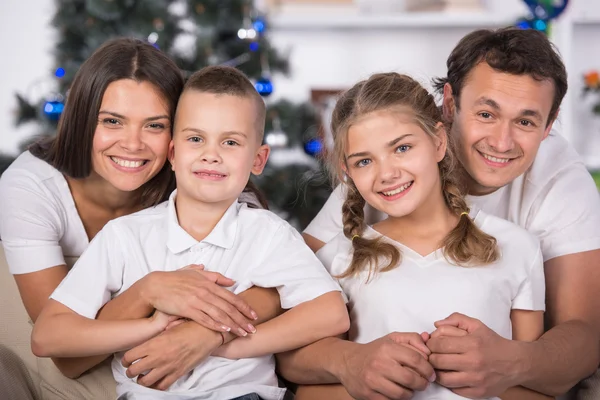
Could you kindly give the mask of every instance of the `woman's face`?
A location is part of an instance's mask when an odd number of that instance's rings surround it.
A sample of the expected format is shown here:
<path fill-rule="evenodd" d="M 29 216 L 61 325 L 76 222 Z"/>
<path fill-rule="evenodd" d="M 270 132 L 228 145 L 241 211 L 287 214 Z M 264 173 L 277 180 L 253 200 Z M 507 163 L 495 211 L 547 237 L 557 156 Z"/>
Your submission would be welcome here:
<path fill-rule="evenodd" d="M 97 126 L 94 135 L 92 153 L 92 170 L 120 191 L 135 191 L 155 176 L 162 168 L 166 162 L 171 133 L 170 111 L 166 102 L 157 88 L 149 82 L 138 82 L 128 79 L 122 79 L 109 84 L 104 94 L 98 116 Z"/>

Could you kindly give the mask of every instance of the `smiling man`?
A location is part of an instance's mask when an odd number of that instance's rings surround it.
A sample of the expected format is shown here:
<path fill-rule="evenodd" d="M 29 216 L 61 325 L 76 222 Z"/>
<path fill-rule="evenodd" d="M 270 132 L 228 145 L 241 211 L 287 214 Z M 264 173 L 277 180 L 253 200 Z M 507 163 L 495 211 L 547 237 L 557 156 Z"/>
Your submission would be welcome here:
<path fill-rule="evenodd" d="M 518 224 L 538 237 L 543 251 L 546 281 L 546 332 L 538 341 L 527 343 L 503 339 L 479 321 L 464 315 L 454 314 L 436 324 L 437 329 L 427 343 L 432 353 L 428 360 L 436 370 L 437 382 L 466 397 L 483 398 L 498 396 L 509 387 L 521 385 L 551 396 L 559 396 L 595 371 L 599 364 L 600 307 L 600 198 L 590 175 L 574 150 L 565 139 L 551 131 L 567 88 L 567 78 L 564 64 L 546 37 L 538 31 L 508 28 L 495 31 L 480 30 L 463 37 L 447 60 L 448 76 L 434 81 L 435 88 L 443 94 L 443 107 L 457 155 L 464 169 L 469 205 Z M 398 388 L 404 390 L 405 398 L 412 397 L 414 387 L 409 374 L 401 373 L 401 361 L 392 360 L 389 352 L 378 350 L 394 341 L 392 337 L 363 345 L 337 339 L 327 339 L 280 357 L 280 370 L 287 379 L 303 384 L 351 382 L 357 398 L 397 398 Z M 305 240 L 316 251 L 341 231 L 344 194 L 339 187 L 304 233 Z M 371 224 L 385 217 L 368 209 Z M 376 397 L 359 395 L 374 392 Z"/>

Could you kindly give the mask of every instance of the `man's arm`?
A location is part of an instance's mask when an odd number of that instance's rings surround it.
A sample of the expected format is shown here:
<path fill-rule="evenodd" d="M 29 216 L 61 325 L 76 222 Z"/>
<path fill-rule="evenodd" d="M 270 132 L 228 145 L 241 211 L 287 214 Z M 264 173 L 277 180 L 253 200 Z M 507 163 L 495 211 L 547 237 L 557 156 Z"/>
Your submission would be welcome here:
<path fill-rule="evenodd" d="M 524 346 L 527 350 L 523 358 L 525 368 L 522 385 L 537 391 L 556 396 L 566 392 L 581 380 L 593 374 L 598 367 L 600 360 L 600 297 L 600 249 L 562 256 L 546 261 L 545 268 L 547 293 L 546 298 L 547 309 L 546 316 L 546 324 L 550 329 L 537 341 Z"/>

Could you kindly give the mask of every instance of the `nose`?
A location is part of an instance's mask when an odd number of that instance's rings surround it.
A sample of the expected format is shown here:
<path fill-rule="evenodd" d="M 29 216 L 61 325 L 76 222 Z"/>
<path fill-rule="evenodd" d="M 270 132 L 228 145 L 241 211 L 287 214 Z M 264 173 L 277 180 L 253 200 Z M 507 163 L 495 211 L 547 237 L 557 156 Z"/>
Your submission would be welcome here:
<path fill-rule="evenodd" d="M 204 162 L 209 164 L 220 163 L 222 160 L 219 153 L 218 148 L 213 144 L 208 144 L 204 146 L 203 145 L 203 150 L 201 154 L 201 160 Z"/>
<path fill-rule="evenodd" d="M 386 159 L 379 163 L 379 178 L 382 183 L 387 183 L 399 178 L 401 174 L 400 169 L 392 160 Z"/>
<path fill-rule="evenodd" d="M 505 153 L 510 151 L 514 148 L 513 131 L 511 127 L 510 123 L 500 125 L 494 134 L 488 137 L 487 144 L 496 152 L 501 153 Z"/>
<path fill-rule="evenodd" d="M 125 132 L 125 136 L 120 140 L 121 147 L 128 151 L 132 152 L 141 151 L 144 147 L 144 141 L 143 141 L 141 128 L 133 128 Z"/>

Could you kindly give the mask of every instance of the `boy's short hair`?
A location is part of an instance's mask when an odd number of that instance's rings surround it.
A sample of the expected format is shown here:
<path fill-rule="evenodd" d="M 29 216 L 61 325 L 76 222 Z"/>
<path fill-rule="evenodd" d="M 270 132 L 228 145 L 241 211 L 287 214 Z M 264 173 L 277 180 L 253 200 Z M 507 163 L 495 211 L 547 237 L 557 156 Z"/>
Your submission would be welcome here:
<path fill-rule="evenodd" d="M 185 83 L 184 92 L 191 90 L 219 95 L 228 95 L 252 99 L 256 105 L 257 113 L 257 130 L 259 141 L 263 140 L 266 115 L 266 109 L 264 101 L 246 75 L 236 68 L 225 66 L 208 66 L 192 74 Z"/>

